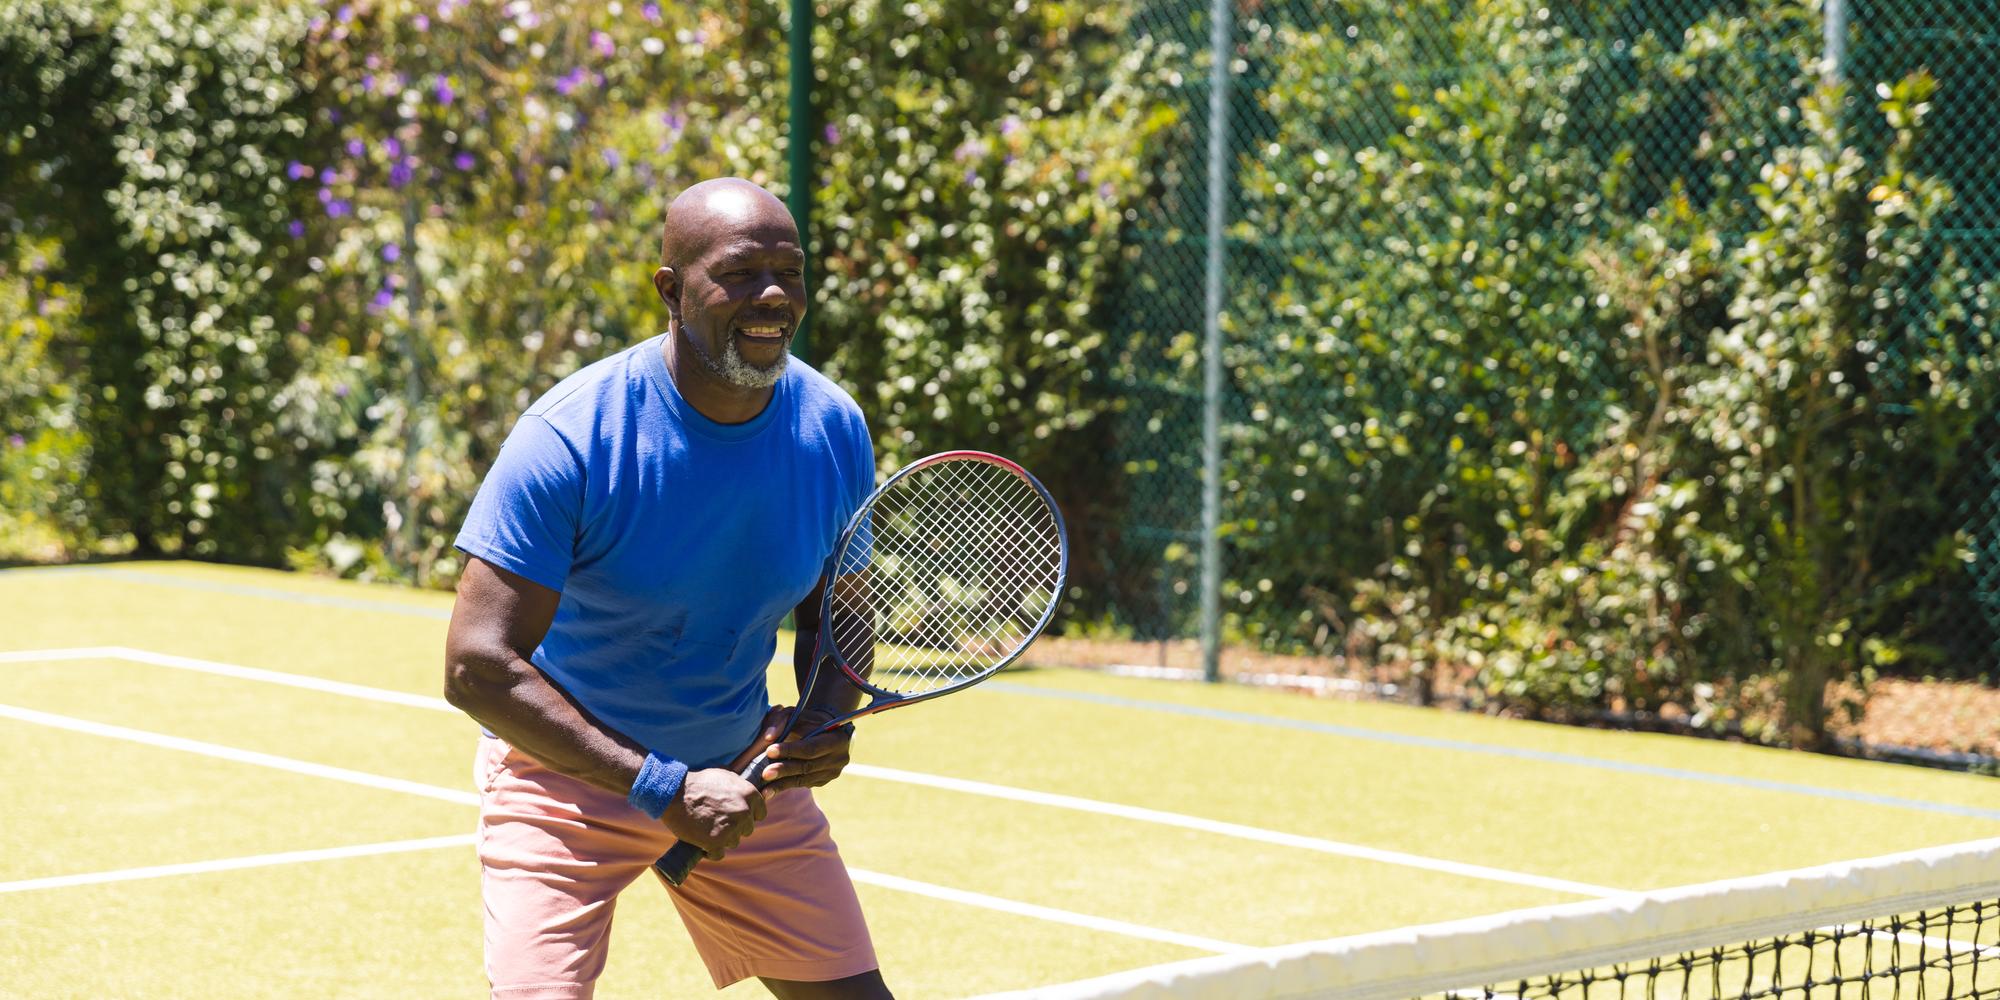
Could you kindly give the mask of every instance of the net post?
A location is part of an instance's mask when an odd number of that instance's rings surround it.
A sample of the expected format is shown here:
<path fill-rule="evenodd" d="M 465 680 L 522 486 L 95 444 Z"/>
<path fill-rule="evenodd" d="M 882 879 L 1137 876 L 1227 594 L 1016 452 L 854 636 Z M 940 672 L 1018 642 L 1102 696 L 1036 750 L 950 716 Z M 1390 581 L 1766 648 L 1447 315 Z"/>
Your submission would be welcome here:
<path fill-rule="evenodd" d="M 806 258 L 805 273 L 809 301 L 813 267 L 813 252 L 810 233 L 813 126 L 810 101 L 812 82 L 812 30 L 814 14 L 811 0 L 791 0 L 788 38 L 789 59 L 788 160 L 788 208 L 798 229 L 801 248 Z M 798 324 L 791 345 L 792 353 L 803 361 L 810 361 L 809 344 L 810 311 Z"/>
<path fill-rule="evenodd" d="M 1206 235 L 1204 373 L 1202 532 L 1200 595 L 1201 634 L 1204 678 L 1209 682 L 1219 681 L 1220 493 L 1220 400 L 1222 381 L 1220 316 L 1223 308 L 1224 232 L 1226 222 L 1227 146 L 1227 105 L 1232 12 L 1230 0 L 1211 0 L 1211 64 L 1209 93 L 1208 178 Z"/>

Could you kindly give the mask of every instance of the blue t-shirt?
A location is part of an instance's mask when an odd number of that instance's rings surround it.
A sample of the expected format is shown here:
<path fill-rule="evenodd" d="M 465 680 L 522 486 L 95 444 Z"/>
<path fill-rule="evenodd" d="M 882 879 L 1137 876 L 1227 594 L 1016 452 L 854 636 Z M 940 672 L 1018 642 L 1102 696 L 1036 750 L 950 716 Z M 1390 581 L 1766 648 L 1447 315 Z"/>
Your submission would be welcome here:
<path fill-rule="evenodd" d="M 725 764 L 750 743 L 769 704 L 765 681 L 781 620 L 812 590 L 840 531 L 872 490 L 875 474 L 871 442 L 859 407 L 847 393 L 796 359 L 790 361 L 765 410 L 748 422 L 725 426 L 702 415 L 680 397 L 662 357 L 663 334 L 592 365 L 563 380 L 522 415 L 478 491 L 455 545 L 465 552 L 561 593 L 558 613 L 532 661 L 600 721 L 652 750 L 700 768 Z"/>

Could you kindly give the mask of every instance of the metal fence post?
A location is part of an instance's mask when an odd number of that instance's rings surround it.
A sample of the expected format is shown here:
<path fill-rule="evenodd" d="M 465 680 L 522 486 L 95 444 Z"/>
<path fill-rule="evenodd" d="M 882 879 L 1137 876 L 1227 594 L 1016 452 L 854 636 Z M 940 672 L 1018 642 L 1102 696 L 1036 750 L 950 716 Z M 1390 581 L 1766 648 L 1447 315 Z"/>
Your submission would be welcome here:
<path fill-rule="evenodd" d="M 792 0 L 788 37 L 789 59 L 789 106 L 788 207 L 798 229 L 802 249 L 805 254 L 805 278 L 809 283 L 813 278 L 813 248 L 810 234 L 813 127 L 810 101 L 812 82 L 812 30 L 814 13 L 811 0 Z M 794 333 L 791 351 L 802 360 L 810 361 L 808 332 L 811 319 L 809 313 Z"/>
<path fill-rule="evenodd" d="M 1230 0 L 1211 0 L 1211 58 L 1209 119 L 1204 371 L 1202 535 L 1200 595 L 1201 632 L 1204 676 L 1210 683 L 1219 680 L 1220 498 L 1220 401 L 1222 378 L 1220 315 L 1223 307 L 1224 232 L 1226 222 L 1227 148 L 1227 108 L 1231 22 Z"/>

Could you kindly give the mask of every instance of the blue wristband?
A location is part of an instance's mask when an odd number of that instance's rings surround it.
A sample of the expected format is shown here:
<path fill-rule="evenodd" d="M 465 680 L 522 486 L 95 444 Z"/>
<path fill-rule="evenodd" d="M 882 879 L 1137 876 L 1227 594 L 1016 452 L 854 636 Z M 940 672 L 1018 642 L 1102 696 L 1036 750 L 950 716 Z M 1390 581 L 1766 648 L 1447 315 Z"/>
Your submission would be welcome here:
<path fill-rule="evenodd" d="M 628 794 L 628 803 L 655 820 L 660 819 L 679 792 L 689 769 L 683 762 L 649 752 Z"/>

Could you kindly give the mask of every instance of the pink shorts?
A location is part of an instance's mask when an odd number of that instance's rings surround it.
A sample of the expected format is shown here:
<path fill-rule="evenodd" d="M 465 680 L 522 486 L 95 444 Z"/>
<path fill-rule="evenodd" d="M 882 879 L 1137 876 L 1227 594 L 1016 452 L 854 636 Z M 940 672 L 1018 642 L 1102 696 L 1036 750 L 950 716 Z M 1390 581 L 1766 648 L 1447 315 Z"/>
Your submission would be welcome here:
<path fill-rule="evenodd" d="M 664 825 L 629 807 L 624 797 L 548 769 L 496 738 L 480 741 L 475 774 L 481 793 L 479 843 L 485 916 L 485 962 L 493 997 L 511 1000 L 589 998 L 604 967 L 616 896 L 674 843 L 675 837 Z M 717 988 L 752 977 L 825 982 L 877 969 L 878 964 L 856 895 L 821 812 L 808 789 L 792 789 L 770 795 L 768 816 L 722 861 L 705 860 L 670 897 Z"/>

